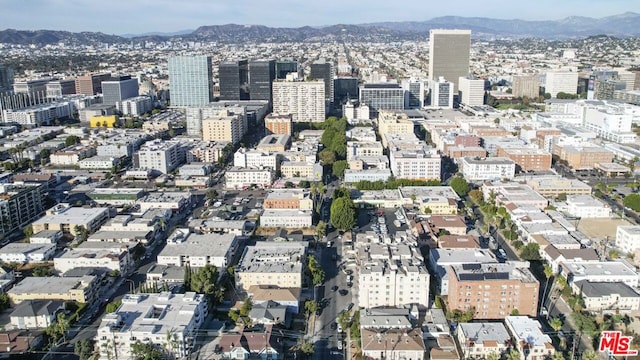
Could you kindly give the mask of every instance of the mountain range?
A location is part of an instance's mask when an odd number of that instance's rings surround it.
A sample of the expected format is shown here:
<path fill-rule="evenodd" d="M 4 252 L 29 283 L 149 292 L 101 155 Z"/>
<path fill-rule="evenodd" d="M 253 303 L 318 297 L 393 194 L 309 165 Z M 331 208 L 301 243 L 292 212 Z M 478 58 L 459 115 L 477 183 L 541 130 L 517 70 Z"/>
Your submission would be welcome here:
<path fill-rule="evenodd" d="M 465 17 L 451 16 L 439 17 L 424 21 L 383 22 L 352 25 L 334 25 L 321 27 L 277 28 L 258 25 L 240 25 L 234 24 L 202 26 L 192 31 L 188 30 L 171 33 L 159 33 L 112 35 L 96 32 L 72 32 L 52 30 L 27 31 L 10 29 L 0 31 L 0 43 L 21 44 L 26 45 L 35 44 L 39 45 L 54 44 L 61 42 L 72 44 L 121 43 L 148 41 L 181 40 L 230 43 L 251 42 L 270 42 L 309 41 L 343 39 L 356 39 L 362 41 L 388 41 L 425 39 L 430 29 L 443 28 L 470 29 L 474 38 L 484 39 L 499 38 L 525 38 L 530 37 L 552 39 L 564 39 L 579 38 L 597 35 L 607 35 L 619 37 L 631 37 L 640 36 L 640 14 L 629 12 L 623 14 L 599 18 L 581 17 L 573 16 L 558 20 L 532 21 L 516 19 L 498 19 L 479 17 Z"/>

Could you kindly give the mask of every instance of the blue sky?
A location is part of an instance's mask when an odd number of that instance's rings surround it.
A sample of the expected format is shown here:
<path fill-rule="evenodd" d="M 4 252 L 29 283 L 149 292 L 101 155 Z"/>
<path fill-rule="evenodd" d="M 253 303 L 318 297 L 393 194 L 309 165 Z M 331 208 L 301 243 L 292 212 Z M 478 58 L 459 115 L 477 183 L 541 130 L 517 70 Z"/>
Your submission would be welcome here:
<path fill-rule="evenodd" d="M 171 32 L 188 29 L 194 29 L 202 25 L 216 25 L 229 23 L 263 25 L 280 27 L 317 26 L 342 23 L 347 24 L 387 21 L 421 21 L 446 15 L 491 17 L 506 19 L 553 20 L 575 15 L 579 16 L 602 17 L 631 11 L 640 13 L 640 0 L 536 0 L 532 1 L 474 0 L 443 1 L 439 0 L 374 0 L 362 1 L 328 0 L 0 0 L 0 29 L 10 28 L 26 30 L 44 29 L 78 31 L 99 31 L 111 34 L 158 32 Z"/>

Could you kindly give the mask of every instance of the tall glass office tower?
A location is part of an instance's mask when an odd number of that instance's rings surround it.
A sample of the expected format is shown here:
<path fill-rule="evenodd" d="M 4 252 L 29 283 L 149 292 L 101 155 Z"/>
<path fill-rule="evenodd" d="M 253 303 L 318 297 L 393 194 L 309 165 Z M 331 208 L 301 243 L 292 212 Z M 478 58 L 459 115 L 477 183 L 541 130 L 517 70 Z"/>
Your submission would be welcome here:
<path fill-rule="evenodd" d="M 172 106 L 199 106 L 206 105 L 213 101 L 213 79 L 211 58 L 207 56 L 178 56 L 169 58 L 168 63 L 169 67 L 170 87 L 170 97 Z"/>

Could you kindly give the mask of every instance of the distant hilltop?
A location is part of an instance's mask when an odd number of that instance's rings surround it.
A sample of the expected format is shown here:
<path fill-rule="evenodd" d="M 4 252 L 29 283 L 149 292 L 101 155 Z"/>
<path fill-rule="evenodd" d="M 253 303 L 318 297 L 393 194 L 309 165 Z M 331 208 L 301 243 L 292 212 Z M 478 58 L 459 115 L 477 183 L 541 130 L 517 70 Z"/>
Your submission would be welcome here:
<path fill-rule="evenodd" d="M 563 39 L 580 38 L 598 35 L 606 35 L 618 37 L 631 37 L 640 36 L 640 14 L 628 12 L 623 14 L 599 18 L 571 16 L 560 20 L 531 21 L 515 19 L 511 20 L 476 17 L 443 16 L 424 21 L 385 22 L 351 25 L 341 24 L 321 27 L 277 28 L 260 25 L 242 25 L 234 24 L 202 26 L 193 31 L 187 30 L 171 33 L 149 33 L 143 34 L 109 35 L 97 32 L 73 32 L 49 30 L 26 31 L 10 29 L 0 31 L 0 43 L 48 45 L 63 42 L 69 44 L 120 43 L 148 41 L 180 40 L 229 43 L 248 42 L 297 42 L 339 38 L 347 40 L 351 38 L 363 41 L 385 41 L 425 39 L 430 29 L 439 28 L 462 28 L 472 30 L 474 38 L 486 39 L 497 38 L 528 38 Z"/>

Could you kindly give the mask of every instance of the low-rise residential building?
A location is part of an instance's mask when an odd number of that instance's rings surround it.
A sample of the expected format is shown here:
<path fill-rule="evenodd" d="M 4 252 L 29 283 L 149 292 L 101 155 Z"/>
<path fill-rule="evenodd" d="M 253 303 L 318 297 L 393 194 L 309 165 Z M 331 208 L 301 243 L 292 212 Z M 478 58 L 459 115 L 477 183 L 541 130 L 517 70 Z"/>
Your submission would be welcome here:
<path fill-rule="evenodd" d="M 75 301 L 82 303 L 90 302 L 94 299 L 97 286 L 96 276 L 83 276 L 78 278 L 74 277 L 25 277 L 6 293 L 13 304 L 17 304 L 26 300 L 52 300 Z"/>
<path fill-rule="evenodd" d="M 187 269 L 182 267 L 162 265 L 155 264 L 150 267 L 146 274 L 146 283 L 153 286 L 154 285 L 160 287 L 166 284 L 170 286 L 173 285 L 180 285 L 184 284 L 184 276 Z"/>
<path fill-rule="evenodd" d="M 486 264 L 472 264 L 452 265 L 447 270 L 449 277 L 448 308 L 464 311 L 475 308 L 474 318 L 481 319 L 502 319 L 516 309 L 522 314 L 534 317 L 537 316 L 539 283 L 529 269 L 514 263 L 490 263 Z"/>
<path fill-rule="evenodd" d="M 192 147 L 186 154 L 186 162 L 193 162 L 218 163 L 219 159 L 225 154 L 223 150 L 226 148 L 229 143 L 227 142 L 201 142 Z"/>
<path fill-rule="evenodd" d="M 170 352 L 172 357 L 181 358 L 190 354 L 195 342 L 195 338 L 206 317 L 208 312 L 206 296 L 192 292 L 188 292 L 184 294 L 173 294 L 169 292 L 162 292 L 158 294 L 128 294 L 123 297 L 122 303 L 115 312 L 105 315 L 100 324 L 95 339 L 100 353 L 99 359 L 104 360 L 116 357 L 124 359 L 132 357 L 132 345 L 138 342 L 159 344 Z"/>
<path fill-rule="evenodd" d="M 441 180 L 441 157 L 435 148 L 425 146 L 419 149 L 390 149 L 389 153 L 390 163 L 390 169 L 395 177 L 401 179 L 430 180 L 436 179 Z"/>
<path fill-rule="evenodd" d="M 621 282 L 594 282 L 582 280 L 575 283 L 576 287 L 580 289 L 580 295 L 584 301 L 585 305 L 585 310 L 600 313 L 617 314 L 621 312 L 626 313 L 640 310 L 640 294 L 635 290 L 626 284 Z"/>
<path fill-rule="evenodd" d="M 6 263 L 13 263 L 24 264 L 45 262 L 51 259 L 55 253 L 57 245 L 49 243 L 18 243 L 14 242 L 6 245 L 0 249 L 0 261 Z"/>
<path fill-rule="evenodd" d="M 260 226 L 264 227 L 285 228 L 307 228 L 312 226 L 313 213 L 311 210 L 277 209 L 265 209 L 260 217 Z"/>
<path fill-rule="evenodd" d="M 312 180 L 317 181 L 321 180 L 323 176 L 323 166 L 319 163 L 295 162 L 285 161 L 280 164 L 281 175 L 285 178 L 303 178 Z"/>
<path fill-rule="evenodd" d="M 160 265 L 167 265 L 183 267 L 186 266 L 193 268 L 203 267 L 207 265 L 213 265 L 220 269 L 230 266 L 237 253 L 240 241 L 236 235 L 232 234 L 198 234 L 190 233 L 188 229 L 176 229 L 167 240 L 167 244 L 157 256 L 157 263 Z"/>
<path fill-rule="evenodd" d="M 360 156 L 368 157 L 373 156 L 383 156 L 383 147 L 381 143 L 376 141 L 372 142 L 358 141 L 347 141 L 347 161 L 350 161 L 354 158 Z"/>
<path fill-rule="evenodd" d="M 264 329 L 251 331 L 242 329 L 241 333 L 224 333 L 219 337 L 218 347 L 224 359 L 261 359 L 280 360 L 284 359 L 284 340 L 274 333 L 271 325 L 267 325 Z"/>
<path fill-rule="evenodd" d="M 551 168 L 552 154 L 542 149 L 527 147 L 498 147 L 497 156 L 509 158 L 514 161 L 521 171 L 525 172 L 534 171 L 549 171 Z"/>
<path fill-rule="evenodd" d="M 426 349 L 421 330 L 417 328 L 410 330 L 384 329 L 386 330 L 366 329 L 361 329 L 361 347 L 363 356 L 368 359 L 409 359 L 422 360 L 426 359 Z"/>
<path fill-rule="evenodd" d="M 497 206 L 504 206 L 511 203 L 516 207 L 535 207 L 541 210 L 545 209 L 548 205 L 548 200 L 527 185 L 514 182 L 507 182 L 496 181 L 492 182 L 485 182 L 481 188 L 484 197 L 487 201 L 493 194 Z"/>
<path fill-rule="evenodd" d="M 273 135 L 268 135 L 261 139 L 257 146 L 256 145 L 256 150 L 265 152 L 269 153 L 274 152 L 282 152 L 286 151 L 289 147 L 291 142 L 291 136 L 286 134 L 271 134 Z"/>
<path fill-rule="evenodd" d="M 281 305 L 286 306 L 288 311 L 294 314 L 298 314 L 299 310 L 301 288 L 281 288 L 273 286 L 251 286 L 248 290 L 248 294 L 251 298 L 253 304 L 259 304 L 273 301 Z"/>
<path fill-rule="evenodd" d="M 514 161 L 510 159 L 502 157 L 481 158 L 463 157 L 458 159 L 458 165 L 465 179 L 475 182 L 488 180 L 509 179 L 513 179 L 515 175 L 515 170 L 516 166 Z"/>
<path fill-rule="evenodd" d="M 573 248 L 559 248 L 553 245 L 549 245 L 544 247 L 540 246 L 542 259 L 546 260 L 553 271 L 555 273 L 559 272 L 561 264 L 571 262 L 579 262 L 583 263 L 586 262 L 597 263 L 601 260 L 594 248 L 582 248 L 578 247 L 577 249 Z M 537 235 L 533 237 L 536 237 L 541 235 Z"/>
<path fill-rule="evenodd" d="M 460 198 L 450 186 L 414 186 L 410 187 L 400 187 L 398 190 L 400 193 L 402 199 L 408 200 L 408 203 L 419 207 L 422 213 L 435 214 L 433 215 L 457 214 L 458 208 L 458 202 Z"/>
<path fill-rule="evenodd" d="M 116 253 L 106 250 L 98 250 L 100 251 L 81 249 L 67 249 L 54 259 L 54 268 L 61 274 L 77 268 L 97 268 L 104 269 L 108 271 L 117 271 L 121 274 L 126 274 L 134 263 L 127 248 Z"/>
<path fill-rule="evenodd" d="M 62 231 L 56 230 L 45 230 L 37 233 L 33 235 L 28 239 L 31 244 L 55 244 L 62 239 L 63 235 Z"/>
<path fill-rule="evenodd" d="M 526 316 L 507 316 L 505 319 L 505 325 L 515 340 L 515 347 L 518 351 L 522 360 L 526 359 L 535 360 L 543 360 L 549 358 L 556 352 L 551 339 L 543 330 L 542 326 L 538 320 L 530 318 Z"/>
<path fill-rule="evenodd" d="M 293 118 L 291 114 L 283 115 L 272 114 L 268 114 L 264 119 L 265 123 L 265 127 L 268 131 L 268 133 L 275 134 L 285 134 L 290 136 L 293 135 Z"/>
<path fill-rule="evenodd" d="M 68 205 L 60 204 L 46 211 L 46 216 L 33 222 L 32 226 L 34 233 L 46 230 L 58 230 L 71 235 L 77 236 L 80 229 L 83 228 L 90 233 L 95 231 L 109 219 L 109 208 L 97 208 L 69 207 Z"/>
<path fill-rule="evenodd" d="M 611 217 L 612 210 L 608 205 L 598 200 L 590 195 L 568 195 L 566 201 L 567 205 L 566 212 L 571 215 L 580 218 L 607 218 Z"/>
<path fill-rule="evenodd" d="M 46 328 L 55 322 L 57 317 L 58 312 L 64 310 L 64 302 L 57 300 L 26 300 L 17 305 L 10 315 L 11 325 L 18 329 L 41 329 Z"/>
<path fill-rule="evenodd" d="M 163 209 L 170 210 L 174 213 L 179 213 L 191 205 L 193 197 L 190 192 L 175 192 L 163 191 L 161 192 L 152 192 L 141 198 L 137 202 L 137 204 L 140 208 L 141 212 L 145 212 L 152 209 Z"/>
<path fill-rule="evenodd" d="M 234 166 L 241 168 L 251 168 L 255 169 L 266 168 L 270 168 L 275 170 L 279 169 L 279 157 L 277 153 L 271 153 L 263 151 L 240 148 L 234 154 Z"/>
<path fill-rule="evenodd" d="M 566 162 L 569 167 L 576 170 L 589 170 L 594 168 L 598 163 L 611 163 L 614 157 L 614 153 L 602 147 L 593 145 L 591 146 L 572 146 L 568 145 L 566 146 L 556 146 L 554 149 L 554 153 L 558 155 L 560 160 Z"/>
<path fill-rule="evenodd" d="M 445 231 L 452 235 L 466 235 L 467 231 L 467 227 L 464 218 L 459 215 L 431 215 L 427 220 L 427 222 L 431 228 L 433 233 L 437 234 L 441 231 Z"/>
<path fill-rule="evenodd" d="M 204 234 L 211 233 L 227 233 L 239 236 L 245 236 L 250 234 L 253 229 L 252 224 L 246 220 L 225 220 L 215 217 L 211 218 L 205 219 L 196 219 L 192 220 L 188 223 L 189 229 L 191 229 L 195 232 Z"/>
<path fill-rule="evenodd" d="M 615 246 L 626 253 L 635 253 L 640 247 L 640 226 L 636 225 L 635 226 L 618 226 L 616 231 Z"/>
<path fill-rule="evenodd" d="M 311 199 L 311 195 L 309 191 L 305 189 L 276 189 L 269 191 L 264 200 L 263 205 L 264 209 L 287 209 L 308 210 L 312 210 L 313 206 L 313 200 Z"/>
<path fill-rule="evenodd" d="M 480 323 L 459 323 L 455 332 L 463 354 L 463 358 L 482 358 L 486 359 L 491 354 L 503 355 L 509 347 L 511 338 L 504 324 L 500 323 L 484 322 Z"/>
<path fill-rule="evenodd" d="M 270 187 L 275 177 L 275 171 L 269 168 L 257 169 L 242 169 L 244 168 L 233 167 L 225 172 L 225 187 L 228 189 L 242 189 L 250 187 L 251 185 L 255 185 L 264 188 Z"/>
<path fill-rule="evenodd" d="M 581 280 L 596 282 L 622 282 L 637 289 L 639 277 L 634 267 L 625 261 L 606 261 L 597 263 L 585 262 L 562 263 L 560 267 L 560 274 L 564 276 L 569 284 L 576 293 L 580 291 L 579 287 L 575 284 Z"/>
<path fill-rule="evenodd" d="M 450 158 L 455 159 L 458 163 L 458 159 L 463 157 L 478 158 L 485 158 L 487 155 L 487 150 L 480 146 L 448 146 L 446 152 Z"/>
<path fill-rule="evenodd" d="M 188 164 L 182 165 L 179 169 L 179 175 L 185 177 L 203 177 L 207 176 L 211 173 L 213 168 L 212 164 L 210 164 L 199 162 L 193 162 Z"/>
<path fill-rule="evenodd" d="M 77 164 L 80 169 L 101 170 L 111 170 L 120 163 L 120 160 L 112 157 L 104 156 L 93 156 L 79 161 Z"/>
<path fill-rule="evenodd" d="M 379 308 L 364 309 L 360 313 L 360 325 L 362 328 L 379 329 L 404 329 L 409 330 L 414 327 L 411 321 L 411 310 L 406 308 L 392 308 L 383 307 Z"/>
<path fill-rule="evenodd" d="M 77 165 L 80 160 L 88 158 L 92 156 L 96 155 L 96 147 L 92 145 L 74 145 L 53 153 L 52 153 L 49 158 L 51 164 L 54 165 L 69 166 L 73 166 Z"/>
<path fill-rule="evenodd" d="M 381 181 L 386 181 L 392 176 L 391 169 L 366 169 L 360 170 L 350 169 L 346 169 L 344 175 L 344 183 L 356 183 L 362 181 L 368 181 L 372 182 Z"/>
<path fill-rule="evenodd" d="M 557 198 L 560 194 L 573 195 L 590 195 L 592 190 L 589 185 L 577 179 L 567 179 L 560 176 L 543 176 L 539 177 L 529 177 L 526 182 L 530 187 L 541 195 L 548 198 Z"/>
<path fill-rule="evenodd" d="M 259 242 L 255 245 L 246 247 L 240 260 L 238 265 L 235 269 L 236 286 L 243 291 L 246 291 L 253 286 L 276 286 L 282 288 L 302 288 L 303 269 L 306 258 L 307 242 L 289 242 L 285 243 L 273 242 Z"/>

